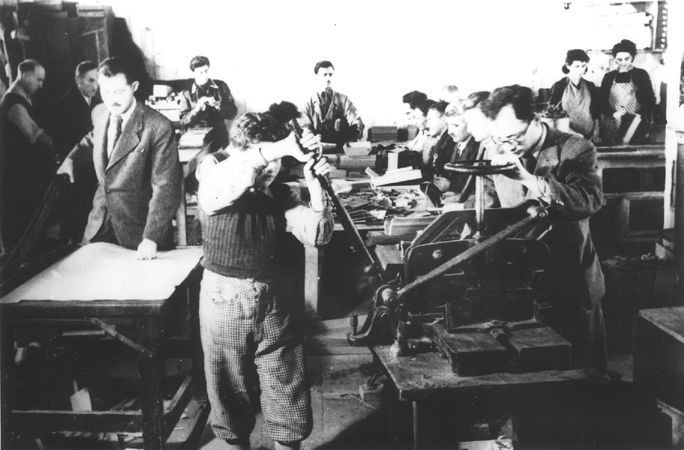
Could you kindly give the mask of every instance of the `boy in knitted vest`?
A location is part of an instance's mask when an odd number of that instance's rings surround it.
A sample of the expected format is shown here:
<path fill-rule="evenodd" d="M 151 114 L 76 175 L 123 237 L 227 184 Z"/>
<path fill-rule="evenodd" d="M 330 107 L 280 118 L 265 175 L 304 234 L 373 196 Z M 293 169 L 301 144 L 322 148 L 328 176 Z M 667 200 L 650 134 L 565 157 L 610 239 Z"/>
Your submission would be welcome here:
<path fill-rule="evenodd" d="M 299 143 L 286 125 L 299 114 L 291 103 L 283 102 L 262 113 L 246 113 L 233 124 L 228 148 L 205 157 L 198 170 L 199 187 L 198 196 L 204 243 L 203 274 L 200 298 L 200 324 L 208 394 L 212 409 L 211 417 L 214 434 L 235 449 L 249 449 L 249 437 L 255 423 L 256 397 L 250 390 L 250 380 L 258 376 L 261 393 L 261 406 L 269 436 L 274 440 L 276 448 L 296 448 L 311 433 L 312 419 L 309 390 L 306 384 L 302 343 L 293 325 L 293 302 L 284 294 L 282 273 L 286 258 L 283 243 L 288 231 L 307 245 L 324 245 L 330 240 L 334 225 L 325 195 L 316 177 L 331 172 L 327 161 L 302 152 L 300 145 L 312 149 L 319 144 L 315 137 L 308 135 Z M 288 186 L 274 181 L 284 156 L 291 156 L 305 163 L 304 172 L 310 195 L 310 204 L 306 207 Z"/>

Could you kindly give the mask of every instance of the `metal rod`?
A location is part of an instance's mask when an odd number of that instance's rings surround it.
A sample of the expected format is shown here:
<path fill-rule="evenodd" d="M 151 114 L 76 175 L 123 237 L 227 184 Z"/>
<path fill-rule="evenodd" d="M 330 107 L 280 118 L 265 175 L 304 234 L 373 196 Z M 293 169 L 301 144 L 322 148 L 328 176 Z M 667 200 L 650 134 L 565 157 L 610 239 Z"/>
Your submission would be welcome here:
<path fill-rule="evenodd" d="M 523 230 L 540 218 L 540 214 L 534 214 L 510 226 L 468 249 L 449 260 L 427 273 L 418 277 L 413 281 L 397 291 L 397 297 L 400 299 L 410 292 L 429 281 L 467 262 L 476 256 L 483 253 L 496 245 L 503 240 Z"/>
<path fill-rule="evenodd" d="M 133 341 L 116 330 L 114 326 L 108 324 L 97 318 L 89 318 L 88 320 L 102 330 L 108 335 L 118 340 L 125 345 L 132 349 L 145 358 L 152 358 L 156 355 L 152 351 Z"/>
<path fill-rule="evenodd" d="M 322 187 L 327 193 L 331 200 L 344 229 L 352 238 L 352 243 L 357 250 L 363 255 L 369 265 L 379 268 L 379 265 L 365 244 L 349 213 L 343 205 L 326 177 L 322 175 L 317 175 L 318 179 Z"/>
<path fill-rule="evenodd" d="M 368 273 L 373 269 L 380 269 L 380 264 L 367 248 L 358 230 L 355 226 L 351 217 L 332 187 L 328 178 L 323 175 L 316 175 L 319 181 L 321 186 L 326 192 L 331 200 L 344 229 L 352 237 L 352 245 L 363 255 L 370 267 L 366 269 Z M 298 144 L 304 132 L 296 119 L 291 121 L 292 128 L 297 138 Z M 300 146 L 304 153 L 310 151 Z M 319 147 L 318 158 L 322 157 L 321 152 Z"/>
<path fill-rule="evenodd" d="M 482 237 L 484 229 L 485 198 L 484 191 L 484 176 L 476 176 L 475 186 L 475 202 L 476 224 L 476 230 L 474 236 L 474 238 L 478 240 Z"/>

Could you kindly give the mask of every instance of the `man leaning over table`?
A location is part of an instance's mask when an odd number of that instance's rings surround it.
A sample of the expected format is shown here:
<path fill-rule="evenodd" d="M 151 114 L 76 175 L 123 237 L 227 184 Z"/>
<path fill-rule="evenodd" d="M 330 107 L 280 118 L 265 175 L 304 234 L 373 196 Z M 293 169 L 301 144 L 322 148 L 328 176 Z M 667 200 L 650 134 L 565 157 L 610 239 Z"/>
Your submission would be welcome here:
<path fill-rule="evenodd" d="M 106 60 L 100 65 L 98 77 L 103 103 L 93 110 L 93 131 L 84 137 L 69 154 L 58 170 L 58 174 L 67 173 L 73 182 L 73 162 L 82 158 L 92 159 L 98 179 L 98 185 L 84 234 L 84 242 L 109 242 L 131 249 L 137 249 L 137 258 L 145 260 L 154 259 L 158 251 L 173 248 L 172 221 L 180 200 L 181 169 L 172 124 L 166 117 L 135 100 L 134 94 L 139 84 L 128 62 L 124 58 L 114 57 Z"/>

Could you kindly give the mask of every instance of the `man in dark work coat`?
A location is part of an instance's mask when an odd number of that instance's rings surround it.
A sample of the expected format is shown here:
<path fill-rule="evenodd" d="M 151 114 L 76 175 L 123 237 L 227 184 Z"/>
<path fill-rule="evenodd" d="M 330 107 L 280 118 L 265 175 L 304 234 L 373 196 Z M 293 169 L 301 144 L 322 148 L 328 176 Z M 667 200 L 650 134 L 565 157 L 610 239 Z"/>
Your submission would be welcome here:
<path fill-rule="evenodd" d="M 605 328 L 601 304 L 605 291 L 604 276 L 590 235 L 589 218 L 601 208 L 603 201 L 602 181 L 597 171 L 595 147 L 584 138 L 556 131 L 534 118 L 533 95 L 530 88 L 514 85 L 494 90 L 482 109 L 491 122 L 492 138 L 501 145 L 487 149 L 487 159 L 491 159 L 493 164 L 515 163 L 515 169 L 504 174 L 493 176 L 494 187 L 502 207 L 512 207 L 526 199 L 538 199 L 548 206 L 553 229 L 545 238 L 551 253 L 550 263 L 545 273 L 545 297 L 554 305 L 550 324 L 573 344 L 573 354 L 580 357 L 579 361 L 605 370 L 606 343 Z"/>
<path fill-rule="evenodd" d="M 54 140 L 55 149 L 59 160 L 63 160 L 66 156 L 81 139 L 93 129 L 91 115 L 93 108 L 102 102 L 98 93 L 97 64 L 91 61 L 83 61 L 76 66 L 75 77 L 75 84 L 70 90 L 56 101 L 51 110 L 48 119 L 48 125 L 50 133 Z M 92 200 L 97 184 L 97 178 L 91 160 L 75 164 L 75 184 L 65 192 L 64 204 L 65 226 L 66 237 L 75 242 L 80 241 L 86 224 L 88 213 L 92 204 Z"/>

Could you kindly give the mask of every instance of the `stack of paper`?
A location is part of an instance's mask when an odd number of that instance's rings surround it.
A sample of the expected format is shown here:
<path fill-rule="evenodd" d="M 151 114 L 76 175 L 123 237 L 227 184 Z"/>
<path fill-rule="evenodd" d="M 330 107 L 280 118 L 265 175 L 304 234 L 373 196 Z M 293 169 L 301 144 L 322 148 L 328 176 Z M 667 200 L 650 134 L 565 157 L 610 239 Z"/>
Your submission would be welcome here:
<path fill-rule="evenodd" d="M 369 167 L 364 171 L 370 178 L 371 187 L 385 186 L 391 184 L 413 181 L 418 181 L 422 179 L 422 172 L 418 169 L 413 169 L 411 166 L 394 170 L 387 170 L 384 175 L 379 175 Z"/>
<path fill-rule="evenodd" d="M 210 130 L 210 128 L 192 128 L 183 133 L 180 138 L 179 143 L 179 148 L 200 148 L 204 145 L 204 141 L 207 134 Z"/>

